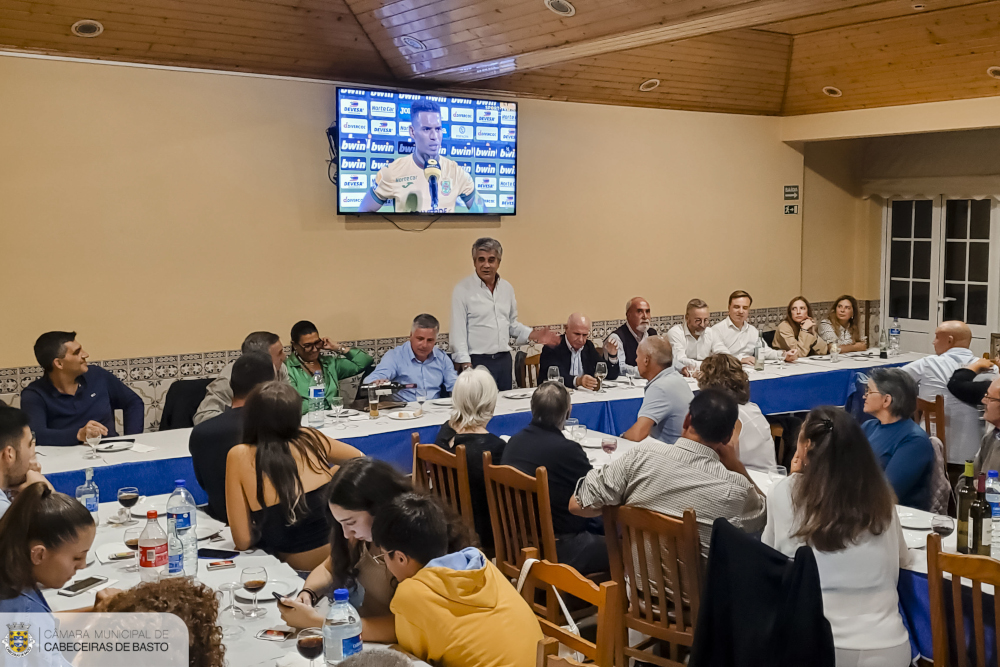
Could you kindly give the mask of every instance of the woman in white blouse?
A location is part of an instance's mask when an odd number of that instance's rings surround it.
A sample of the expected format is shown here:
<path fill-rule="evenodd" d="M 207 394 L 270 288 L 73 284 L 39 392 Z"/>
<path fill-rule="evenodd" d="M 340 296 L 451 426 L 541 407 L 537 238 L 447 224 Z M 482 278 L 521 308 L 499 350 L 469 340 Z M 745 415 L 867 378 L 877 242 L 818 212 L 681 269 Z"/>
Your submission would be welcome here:
<path fill-rule="evenodd" d="M 750 387 L 748 377 L 737 357 L 727 354 L 713 354 L 702 360 L 698 379 L 699 390 L 714 387 L 728 391 L 736 398 L 739 409 L 739 419 L 742 429 L 739 437 L 738 448 L 739 459 L 746 467 L 764 471 L 776 465 L 775 448 L 770 429 L 770 425 L 757 405 L 750 401 Z"/>
<path fill-rule="evenodd" d="M 909 556 L 895 509 L 895 497 L 858 423 L 849 415 L 838 408 L 817 408 L 810 412 L 801 428 L 791 476 L 773 486 L 767 497 L 767 524 L 761 541 L 791 557 L 800 546 L 807 545 L 814 549 L 823 596 L 824 612 L 832 627 L 837 667 L 903 667 L 910 664 L 911 653 L 908 635 L 898 609 L 897 581 L 900 567 L 909 564 Z"/>
<path fill-rule="evenodd" d="M 842 295 L 836 300 L 825 318 L 818 323 L 818 335 L 828 344 L 837 343 L 842 353 L 867 350 L 866 340 L 860 333 L 858 323 L 858 305 L 856 299 L 849 295 Z"/>

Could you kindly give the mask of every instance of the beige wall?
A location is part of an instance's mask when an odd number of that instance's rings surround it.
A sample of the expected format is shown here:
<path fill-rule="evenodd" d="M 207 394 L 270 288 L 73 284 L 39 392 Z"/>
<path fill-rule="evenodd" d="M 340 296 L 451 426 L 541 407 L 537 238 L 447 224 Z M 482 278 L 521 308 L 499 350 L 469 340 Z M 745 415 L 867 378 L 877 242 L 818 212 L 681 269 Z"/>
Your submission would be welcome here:
<path fill-rule="evenodd" d="M 471 270 L 468 247 L 480 235 L 496 235 L 507 249 L 502 272 L 517 288 L 522 321 L 530 324 L 559 323 L 574 309 L 598 319 L 619 318 L 625 298 L 642 292 L 658 314 L 678 313 L 693 295 L 720 309 L 731 289 L 749 289 L 760 306 L 781 305 L 799 289 L 800 216 L 782 216 L 782 185 L 800 183 L 803 157 L 780 139 L 781 119 L 526 100 L 521 102 L 518 216 L 486 222 L 439 222 L 426 233 L 404 233 L 385 223 L 359 223 L 336 216 L 336 189 L 327 179 L 325 129 L 335 116 L 333 84 L 20 58 L 0 57 L 4 103 L 0 107 L 0 261 L 5 273 L 5 315 L 0 326 L 0 367 L 34 364 L 30 346 L 41 331 L 72 328 L 97 359 L 235 348 L 249 330 L 270 329 L 284 336 L 297 318 L 312 318 L 326 336 L 343 339 L 404 335 L 414 314 L 429 310 L 447 323 L 452 285 Z M 765 252 L 776 261 L 752 261 Z"/>

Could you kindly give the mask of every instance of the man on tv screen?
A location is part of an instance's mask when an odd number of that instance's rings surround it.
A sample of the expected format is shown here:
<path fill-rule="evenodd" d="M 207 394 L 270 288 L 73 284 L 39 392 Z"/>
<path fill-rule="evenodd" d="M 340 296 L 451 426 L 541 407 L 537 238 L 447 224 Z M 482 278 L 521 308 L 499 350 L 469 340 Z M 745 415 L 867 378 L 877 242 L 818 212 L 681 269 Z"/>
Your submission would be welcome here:
<path fill-rule="evenodd" d="M 411 123 L 409 132 L 415 146 L 413 153 L 394 160 L 379 171 L 359 207 L 359 212 L 377 212 L 390 201 L 395 201 L 395 213 L 417 212 L 424 213 L 454 213 L 457 200 L 461 199 L 466 208 L 473 213 L 486 212 L 484 202 L 478 194 L 472 177 L 456 162 L 440 155 L 443 132 L 439 104 L 422 98 L 411 105 Z"/>

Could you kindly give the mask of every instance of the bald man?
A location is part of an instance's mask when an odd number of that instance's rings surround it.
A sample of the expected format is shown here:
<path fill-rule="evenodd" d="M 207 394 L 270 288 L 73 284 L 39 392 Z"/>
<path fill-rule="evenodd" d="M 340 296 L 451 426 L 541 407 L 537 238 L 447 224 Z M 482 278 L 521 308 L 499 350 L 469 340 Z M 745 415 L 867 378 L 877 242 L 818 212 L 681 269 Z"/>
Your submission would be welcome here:
<path fill-rule="evenodd" d="M 575 312 L 568 319 L 565 329 L 565 334 L 561 336 L 559 344 L 543 348 L 540 358 L 540 379 L 548 378 L 548 369 L 554 366 L 559 368 L 561 377 L 567 387 L 577 387 L 593 390 L 597 389 L 598 383 L 594 375 L 597 363 L 605 361 L 590 340 L 591 324 L 587 317 Z M 619 374 L 619 348 L 610 340 L 605 343 L 607 374 L 606 379 L 616 379 Z"/>
<path fill-rule="evenodd" d="M 618 363 L 621 374 L 625 374 L 629 371 L 636 371 L 636 354 L 639 344 L 648 337 L 657 335 L 657 331 L 650 326 L 651 318 L 651 311 L 649 303 L 642 297 L 632 297 L 627 303 L 625 314 L 626 322 L 610 334 L 605 341 L 606 355 L 611 343 L 618 352 Z"/>
<path fill-rule="evenodd" d="M 684 421 L 694 394 L 682 375 L 673 365 L 672 345 L 665 337 L 651 336 L 640 344 L 637 353 L 637 367 L 642 377 L 647 380 L 642 403 L 636 421 L 621 437 L 638 443 L 650 437 L 673 445 L 684 431 Z"/>
<path fill-rule="evenodd" d="M 971 329 L 962 321 L 948 321 L 942 323 L 935 331 L 933 343 L 935 354 L 908 364 L 902 368 L 918 383 L 920 399 L 933 401 L 937 395 L 944 395 L 945 404 L 947 453 L 949 464 L 960 464 L 976 455 L 983 433 L 983 427 L 976 408 L 957 399 L 946 387 L 955 370 L 970 364 L 977 358 L 969 349 L 972 339 Z"/>

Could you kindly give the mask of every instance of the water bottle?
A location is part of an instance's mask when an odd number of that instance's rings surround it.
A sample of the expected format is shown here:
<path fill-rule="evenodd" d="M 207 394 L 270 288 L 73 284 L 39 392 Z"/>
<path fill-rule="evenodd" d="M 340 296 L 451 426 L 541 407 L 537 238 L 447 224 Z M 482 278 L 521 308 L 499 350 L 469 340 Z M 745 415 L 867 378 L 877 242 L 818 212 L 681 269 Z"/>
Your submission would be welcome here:
<path fill-rule="evenodd" d="M 148 510 L 147 515 L 147 523 L 139 538 L 140 570 L 140 579 L 144 582 L 157 582 L 167 565 L 168 551 L 166 535 L 157 522 L 157 510 Z"/>
<path fill-rule="evenodd" d="M 830 359 L 832 363 L 838 363 L 840 359 L 840 349 L 838 344 L 835 342 L 829 346 L 830 354 Z"/>
<path fill-rule="evenodd" d="M 309 426 L 315 428 L 322 427 L 325 421 L 325 389 L 322 372 L 318 371 L 314 373 L 308 392 L 308 414 L 307 421 Z"/>
<path fill-rule="evenodd" d="M 178 478 L 175 482 L 175 490 L 167 500 L 168 533 L 168 563 L 166 576 L 184 576 L 192 578 L 196 577 L 198 569 L 197 538 L 196 532 L 197 522 L 196 504 L 192 494 L 186 488 L 186 481 Z"/>
<path fill-rule="evenodd" d="M 761 333 L 759 337 L 757 345 L 754 352 L 754 356 L 755 360 L 754 367 L 755 370 L 764 370 L 765 364 L 764 356 L 765 344 Z"/>
<path fill-rule="evenodd" d="M 992 520 L 991 543 L 991 556 L 996 559 L 1000 559 L 1000 478 L 998 478 L 998 472 L 994 470 L 989 470 L 985 498 L 990 507 Z"/>
<path fill-rule="evenodd" d="M 889 332 L 889 356 L 897 356 L 900 351 L 900 326 L 897 318 L 894 318 Z"/>
<path fill-rule="evenodd" d="M 334 665 L 338 664 L 350 656 L 361 653 L 363 646 L 361 635 L 362 628 L 359 612 L 348 602 L 349 594 L 347 589 L 342 588 L 334 590 L 334 601 L 330 608 L 324 623 L 323 629 L 325 661 L 327 665 Z"/>
<path fill-rule="evenodd" d="M 85 482 L 76 489 L 76 499 L 90 511 L 96 526 L 100 524 L 98 511 L 99 499 L 99 489 L 97 485 L 93 480 L 93 468 L 85 468 Z"/>

